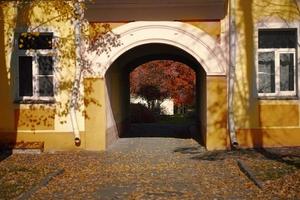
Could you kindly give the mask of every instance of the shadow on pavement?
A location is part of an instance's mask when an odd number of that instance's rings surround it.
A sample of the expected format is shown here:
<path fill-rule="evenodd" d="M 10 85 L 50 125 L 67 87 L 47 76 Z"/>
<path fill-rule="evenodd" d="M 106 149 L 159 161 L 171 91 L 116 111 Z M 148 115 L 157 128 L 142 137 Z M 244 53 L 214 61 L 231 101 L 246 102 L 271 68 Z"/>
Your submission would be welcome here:
<path fill-rule="evenodd" d="M 127 131 L 122 137 L 121 135 L 122 138 L 131 137 L 167 137 L 178 138 L 182 138 L 186 139 L 187 138 L 191 138 L 190 127 L 190 125 L 181 125 L 167 124 L 147 123 L 134 123 L 130 125 L 129 131 Z"/>
<path fill-rule="evenodd" d="M 268 149 L 262 148 L 255 149 L 255 151 L 259 153 L 265 157 L 265 158 L 270 160 L 274 160 L 278 162 L 284 163 L 288 165 L 294 166 L 299 169 L 300 167 L 300 148 L 298 147 L 291 148 L 293 147 L 289 148 L 272 148 Z"/>
<path fill-rule="evenodd" d="M 191 155 L 200 154 L 206 151 L 204 147 L 203 146 L 199 146 L 197 147 L 188 147 L 178 148 L 173 151 L 176 153 L 189 154 Z"/>
<path fill-rule="evenodd" d="M 206 151 L 203 146 L 195 147 L 191 146 L 191 147 L 178 148 L 174 150 L 174 153 L 188 154 L 192 156 L 191 159 L 198 160 L 205 160 L 212 161 L 223 160 L 229 157 L 233 157 L 238 158 L 241 156 L 245 155 L 248 157 L 257 157 L 259 153 L 263 159 L 277 161 L 289 165 L 293 166 L 299 169 L 300 167 L 300 147 L 278 148 L 267 148 L 245 149 L 238 149 L 230 151 L 231 150 L 226 150 Z"/>
<path fill-rule="evenodd" d="M 10 156 L 12 155 L 12 151 L 8 150 L 0 150 L 0 162 L 4 160 Z"/>

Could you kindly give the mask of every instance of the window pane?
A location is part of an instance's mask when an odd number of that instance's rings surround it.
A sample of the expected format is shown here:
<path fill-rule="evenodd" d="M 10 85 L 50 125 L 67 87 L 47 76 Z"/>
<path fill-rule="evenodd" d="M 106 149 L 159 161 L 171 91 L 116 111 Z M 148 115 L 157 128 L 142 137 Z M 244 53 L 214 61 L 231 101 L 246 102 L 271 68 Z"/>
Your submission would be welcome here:
<path fill-rule="evenodd" d="M 33 95 L 33 91 L 32 74 L 32 57 L 26 56 L 20 56 L 19 59 L 19 96 L 31 96 Z"/>
<path fill-rule="evenodd" d="M 297 41 L 296 30 L 294 29 L 283 30 L 277 29 L 272 29 L 270 30 L 259 30 L 259 45 L 258 43 L 259 48 L 296 48 Z"/>
<path fill-rule="evenodd" d="M 275 91 L 275 66 L 274 59 L 275 55 L 274 52 L 260 52 L 258 55 L 259 64 L 258 69 L 258 92 L 261 93 L 274 93 Z"/>
<path fill-rule="evenodd" d="M 53 60 L 51 56 L 42 56 L 38 57 L 38 66 L 39 64 L 38 71 L 39 75 L 52 75 L 53 73 Z"/>
<path fill-rule="evenodd" d="M 53 33 L 21 33 L 19 37 L 18 44 L 19 49 L 25 49 L 23 50 L 30 49 L 52 49 L 52 43 Z"/>
<path fill-rule="evenodd" d="M 46 76 L 42 76 L 38 78 L 39 84 L 39 96 L 54 96 L 53 89 L 53 79 L 52 75 L 51 77 Z"/>
<path fill-rule="evenodd" d="M 283 91 L 293 91 L 294 89 L 294 54 L 290 53 L 283 53 L 285 54 L 280 54 L 280 90 Z"/>

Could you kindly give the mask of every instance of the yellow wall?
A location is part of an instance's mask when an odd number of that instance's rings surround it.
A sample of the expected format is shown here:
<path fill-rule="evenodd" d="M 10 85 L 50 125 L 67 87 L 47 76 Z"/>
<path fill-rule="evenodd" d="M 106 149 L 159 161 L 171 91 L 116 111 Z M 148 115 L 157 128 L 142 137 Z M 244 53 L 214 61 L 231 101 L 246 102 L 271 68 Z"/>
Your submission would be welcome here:
<path fill-rule="evenodd" d="M 219 39 L 221 32 L 221 25 L 220 21 L 198 21 L 193 22 L 186 22 L 204 31 L 215 39 Z"/>
<path fill-rule="evenodd" d="M 18 131 L 18 129 L 25 130 L 54 130 L 55 128 L 55 121 L 54 123 L 55 117 L 55 110 L 53 109 L 49 109 L 45 108 L 47 109 L 37 109 L 39 110 L 33 109 L 15 109 L 15 127 Z"/>
<path fill-rule="evenodd" d="M 299 146 L 300 136 L 299 137 L 300 129 L 300 128 L 292 128 L 284 127 L 282 128 L 274 128 L 242 129 L 238 129 L 237 132 L 237 138 L 241 147 L 248 147 L 246 148 L 253 147 L 282 147 L 287 146 L 285 147 Z"/>
<path fill-rule="evenodd" d="M 4 5 L 0 7 L 0 92 L 0 108 L 1 112 L 0 117 L 0 131 L 8 130 L 12 130 L 14 127 L 14 111 L 13 100 L 12 82 L 10 70 L 9 66 L 10 64 L 10 59 L 11 55 L 6 52 L 11 52 L 12 47 L 11 42 L 12 44 L 13 28 L 8 22 L 13 21 L 15 13 L 13 8 L 8 6 L 10 4 Z"/>
<path fill-rule="evenodd" d="M 257 48 L 255 36 L 257 31 L 256 25 L 263 20 L 269 20 L 281 23 L 285 26 L 289 23 L 297 22 L 300 18 L 300 14 L 295 1 L 287 0 L 236 0 L 236 10 L 235 14 L 236 18 L 237 44 L 236 67 L 236 74 L 234 100 L 234 110 L 239 141 L 243 147 L 252 147 L 254 142 L 256 146 L 281 146 L 300 145 L 300 135 L 295 134 L 298 130 L 300 134 L 299 114 L 299 100 L 259 100 L 257 96 L 255 63 L 256 49 Z"/>
<path fill-rule="evenodd" d="M 200 29 L 205 32 L 211 36 L 215 39 L 218 40 L 220 36 L 221 32 L 221 22 L 219 21 L 183 21 L 186 23 L 194 26 Z M 112 30 L 116 28 L 125 24 L 127 23 L 123 22 L 104 22 L 106 23 L 98 22 L 90 22 L 89 30 L 90 34 L 91 37 L 95 36 L 104 31 L 105 31 L 105 27 L 106 27 Z"/>
<path fill-rule="evenodd" d="M 259 106 L 259 126 L 262 127 L 299 127 L 299 106 L 298 102 L 294 102 L 292 101 L 285 104 L 283 103 L 285 102 L 278 102 L 278 104 L 275 102 L 271 100 L 271 102 L 264 103 L 263 101 L 260 101 Z"/>
<path fill-rule="evenodd" d="M 229 148 L 229 143 L 227 131 L 227 106 L 228 108 L 227 99 L 227 78 L 223 76 L 207 76 L 207 121 L 206 144 L 206 148 L 209 150 L 224 149 Z"/>
<path fill-rule="evenodd" d="M 129 80 L 122 80 L 126 78 L 121 70 L 113 69 L 111 74 L 108 74 L 106 82 L 102 79 L 98 78 L 90 78 L 84 80 L 85 97 L 84 95 L 85 108 L 84 113 L 86 116 L 84 129 L 81 134 L 81 147 L 75 147 L 72 132 L 69 128 L 67 101 L 72 83 L 74 71 L 74 60 L 75 56 L 74 41 L 74 29 L 70 23 L 63 19 L 56 21 L 49 19 L 55 15 L 60 15 L 56 11 L 51 9 L 49 1 L 40 5 L 34 6 L 25 12 L 29 17 L 24 18 L 24 16 L 16 14 L 17 10 L 11 5 L 5 7 L 11 15 L 6 13 L 2 16 L 7 16 L 2 24 L 1 29 L 3 34 L 0 41 L 8 49 L 8 53 L 0 52 L 7 57 L 7 62 L 3 64 L 1 75 L 1 82 L 5 83 L 4 91 L 8 91 L 12 95 L 5 95 L 3 99 L 6 102 L 0 105 L 7 114 L 1 116 L 0 130 L 3 138 L 10 141 L 45 141 L 45 150 L 56 149 L 76 149 L 101 150 L 106 149 L 107 143 L 111 143 L 109 133 L 111 127 L 107 127 L 107 100 L 113 108 L 113 113 L 116 123 L 114 128 L 120 129 L 128 119 L 128 107 L 125 101 L 128 95 L 124 94 L 124 82 Z M 65 41 L 55 48 L 60 49 L 60 54 L 59 65 L 63 66 L 59 72 L 60 82 L 58 93 L 56 97 L 58 100 L 57 104 L 47 105 L 21 105 L 13 103 L 14 99 L 13 94 L 13 87 L 10 85 L 9 74 L 4 72 L 10 72 L 10 57 L 12 50 L 9 45 L 8 35 L 4 35 L 5 31 L 13 34 L 15 26 L 28 27 L 37 27 L 42 22 L 48 22 L 42 25 L 48 27 L 53 27 L 58 34 L 60 39 Z M 207 145 L 210 149 L 221 148 L 227 145 L 221 140 L 225 137 L 226 121 L 224 114 L 224 108 L 226 108 L 226 91 L 226 83 L 224 78 L 213 77 L 208 79 L 207 85 L 210 92 L 207 98 L 209 109 L 207 113 L 209 126 L 207 127 L 208 134 L 204 133 L 208 139 Z M 216 39 L 220 36 L 220 22 L 216 21 L 208 22 L 187 22 L 203 30 Z M 91 38 L 104 31 L 103 23 L 91 23 L 89 33 Z M 109 28 L 113 29 L 125 23 L 110 23 Z M 225 100 L 220 105 L 218 101 L 220 89 L 221 91 L 221 99 Z M 105 84 L 110 87 L 109 94 L 105 94 L 106 93 Z M 221 108 L 216 113 L 214 108 Z M 108 95 L 108 99 L 104 96 Z"/>
<path fill-rule="evenodd" d="M 80 108 L 77 114 L 81 132 L 82 143 L 80 147 L 74 147 L 74 138 L 69 118 L 69 107 L 68 101 L 73 84 L 75 59 L 74 27 L 61 11 L 67 11 L 73 7 L 67 7 L 64 1 L 41 1 L 40 4 L 18 10 L 13 2 L 0 3 L 0 89 L 0 136 L 2 140 L 13 141 L 44 141 L 46 150 L 55 149 L 76 149 L 103 150 L 107 146 L 109 127 L 107 127 L 107 102 L 105 98 L 106 93 L 105 84 L 112 87 L 110 95 L 114 96 L 110 103 L 115 107 L 114 112 L 116 123 L 116 128 L 120 127 L 127 118 L 124 100 L 118 97 L 127 97 L 121 93 L 123 87 L 121 74 L 111 74 L 105 83 L 104 79 L 96 78 L 84 79 L 85 96 L 81 98 L 87 109 Z M 264 19 L 274 18 L 286 23 L 299 22 L 300 18 L 299 11 L 296 6 L 295 1 L 287 0 L 237 0 L 235 13 L 237 38 L 236 73 L 234 97 L 234 111 L 236 123 L 238 140 L 242 147 L 275 146 L 300 146 L 300 115 L 299 100 L 259 100 L 257 96 L 255 63 L 256 49 L 255 36 L 257 23 Z M 59 42 L 57 44 L 58 70 L 55 75 L 60 81 L 56 96 L 57 102 L 49 105 L 39 104 L 27 105 L 14 103 L 14 82 L 12 69 L 15 65 L 16 53 L 13 48 L 14 35 L 15 29 L 21 27 L 25 29 L 29 27 L 35 31 L 42 27 L 49 28 L 57 34 Z M 227 125 L 227 78 L 222 76 L 207 76 L 206 81 L 206 89 L 205 103 L 207 107 L 206 119 L 202 121 L 201 130 L 206 130 L 205 137 L 205 144 L 209 150 L 229 148 Z M 200 28 L 217 40 L 222 32 L 219 21 L 202 21 L 197 22 L 185 22 Z M 101 23 L 93 23 L 90 27 L 90 37 L 93 37 L 103 30 Z M 111 30 L 125 23 L 109 23 Z M 123 73 L 119 69 L 116 73 Z M 112 80 L 117 78 L 117 82 Z"/>
<path fill-rule="evenodd" d="M 85 149 L 90 150 L 104 150 L 106 147 L 106 115 L 105 92 L 105 80 L 98 78 L 88 78 L 84 80 L 85 90 L 85 94 L 89 95 L 87 97 L 88 101 L 96 101 L 97 104 L 92 104 L 88 103 L 86 108 L 86 112 L 87 116 L 85 122 Z M 102 106 L 96 105 L 98 104 Z"/>
<path fill-rule="evenodd" d="M 87 105 L 85 110 L 86 116 L 85 131 L 80 133 L 81 141 L 81 145 L 78 147 L 74 145 L 74 137 L 72 132 L 62 132 L 58 130 L 53 130 L 53 120 L 46 120 L 46 125 L 33 123 L 33 125 L 39 127 L 37 128 L 28 127 L 27 122 L 25 126 L 19 125 L 17 130 L 13 132 L 0 131 L 1 142 L 13 143 L 23 141 L 40 141 L 44 142 L 45 151 L 60 150 L 75 150 L 82 149 L 96 151 L 104 150 L 106 147 L 105 141 L 106 123 L 105 114 L 106 110 L 105 106 L 104 79 L 96 78 L 89 78 L 84 80 L 84 88 L 86 95 L 85 103 Z M 32 118 L 26 116 L 31 114 L 31 109 L 21 109 L 22 114 L 19 116 L 25 116 L 21 120 L 26 120 L 35 119 L 35 117 L 42 117 L 47 116 L 44 112 L 55 114 L 51 109 L 40 110 L 40 112 L 34 112 L 36 116 Z"/>
<path fill-rule="evenodd" d="M 62 1 L 37 1 L 40 3 L 30 4 L 24 4 L 20 3 L 18 8 L 14 2 L 2 2 L 0 4 L 0 59 L 0 108 L 1 112 L 0 117 L 0 130 L 2 140 L 13 142 L 24 140 L 25 141 L 45 141 L 45 149 L 53 149 L 76 148 L 74 145 L 74 137 L 72 133 L 72 127 L 70 123 L 68 98 L 70 97 L 71 88 L 73 87 L 75 59 L 75 47 L 74 26 L 67 17 L 66 13 L 70 12 L 73 8 Z M 16 60 L 18 59 L 16 49 L 14 46 L 14 33 L 27 31 L 30 32 L 54 32 L 54 37 L 57 42 L 54 43 L 55 55 L 57 61 L 55 67 L 55 78 L 59 79 L 55 96 L 56 102 L 45 104 L 23 104 L 17 103 L 15 98 L 16 88 L 13 69 L 18 67 Z M 84 118 L 79 110 L 77 114 L 80 130 L 83 131 Z"/>

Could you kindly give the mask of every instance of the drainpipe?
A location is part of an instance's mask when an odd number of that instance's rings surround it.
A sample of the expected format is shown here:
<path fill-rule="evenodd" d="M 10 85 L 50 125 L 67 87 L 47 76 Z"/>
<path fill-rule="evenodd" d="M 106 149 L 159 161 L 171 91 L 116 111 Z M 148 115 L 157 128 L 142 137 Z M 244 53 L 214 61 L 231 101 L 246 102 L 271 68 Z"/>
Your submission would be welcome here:
<path fill-rule="evenodd" d="M 72 127 L 73 128 L 74 140 L 76 146 L 80 146 L 81 144 L 80 134 L 76 112 L 76 108 L 78 108 L 78 95 L 80 95 L 80 91 L 81 73 L 81 23 L 83 19 L 83 14 L 84 14 L 82 9 L 81 4 L 84 0 L 77 0 L 75 4 L 76 15 L 78 15 L 78 17 L 75 22 L 75 31 L 74 29 L 75 34 L 76 58 L 75 63 L 75 67 L 74 84 L 72 90 L 70 106 L 70 115 Z"/>
<path fill-rule="evenodd" d="M 228 123 L 229 131 L 231 146 L 233 148 L 237 148 L 239 144 L 238 143 L 236 135 L 234 116 L 233 100 L 234 92 L 235 71 L 236 67 L 236 21 L 235 23 L 236 0 L 230 0 L 229 3 L 229 73 L 229 77 L 228 82 L 229 86 L 228 91 L 229 92 L 228 97 Z"/>

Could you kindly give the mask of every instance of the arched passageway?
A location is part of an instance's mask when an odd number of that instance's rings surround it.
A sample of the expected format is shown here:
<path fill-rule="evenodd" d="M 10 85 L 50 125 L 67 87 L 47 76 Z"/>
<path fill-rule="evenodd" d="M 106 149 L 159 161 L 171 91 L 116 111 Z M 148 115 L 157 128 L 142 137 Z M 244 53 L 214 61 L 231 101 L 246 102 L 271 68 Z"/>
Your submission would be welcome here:
<path fill-rule="evenodd" d="M 104 78 L 104 91 L 105 100 L 100 100 L 100 102 L 105 101 L 105 105 L 99 120 L 102 118 L 102 123 L 106 124 L 105 131 L 100 133 L 99 137 L 104 139 L 106 147 L 115 142 L 122 133 L 128 129 L 129 111 L 129 72 L 136 67 L 146 62 L 159 59 L 172 60 L 184 63 L 194 69 L 197 75 L 197 121 L 195 134 L 202 137 L 205 146 L 209 149 L 224 149 L 228 145 L 227 130 L 227 79 L 226 74 L 227 62 L 219 43 L 202 30 L 186 23 L 178 22 L 132 22 L 113 29 L 114 33 L 119 35 L 119 41 L 121 45 L 112 48 L 108 53 L 97 56 L 96 52 L 92 63 L 92 67 L 95 73 Z M 98 83 L 102 85 L 102 80 Z"/>
<path fill-rule="evenodd" d="M 140 45 L 129 50 L 123 54 L 114 61 L 106 72 L 105 78 L 107 89 L 107 107 L 112 109 L 107 114 L 108 123 L 113 124 L 114 129 L 108 129 L 106 135 L 107 143 L 110 143 L 119 137 L 128 136 L 143 136 L 143 134 L 136 134 L 140 131 L 144 133 L 144 136 L 160 136 L 187 137 L 191 136 L 200 140 L 205 130 L 200 130 L 201 124 L 206 124 L 206 83 L 206 73 L 200 64 L 190 55 L 184 51 L 176 47 L 169 45 L 158 43 Z M 193 69 L 196 74 L 196 105 L 195 120 L 193 124 L 188 124 L 185 126 L 174 126 L 167 130 L 165 130 L 169 127 L 156 125 L 130 126 L 130 99 L 129 74 L 133 69 L 149 61 L 156 60 L 158 59 L 167 59 L 177 61 L 185 64 Z M 147 129 L 152 128 L 152 130 L 157 132 L 150 135 L 145 133 L 145 128 Z M 182 131 L 181 135 L 176 133 Z M 140 130 L 135 130 L 138 126 Z"/>

